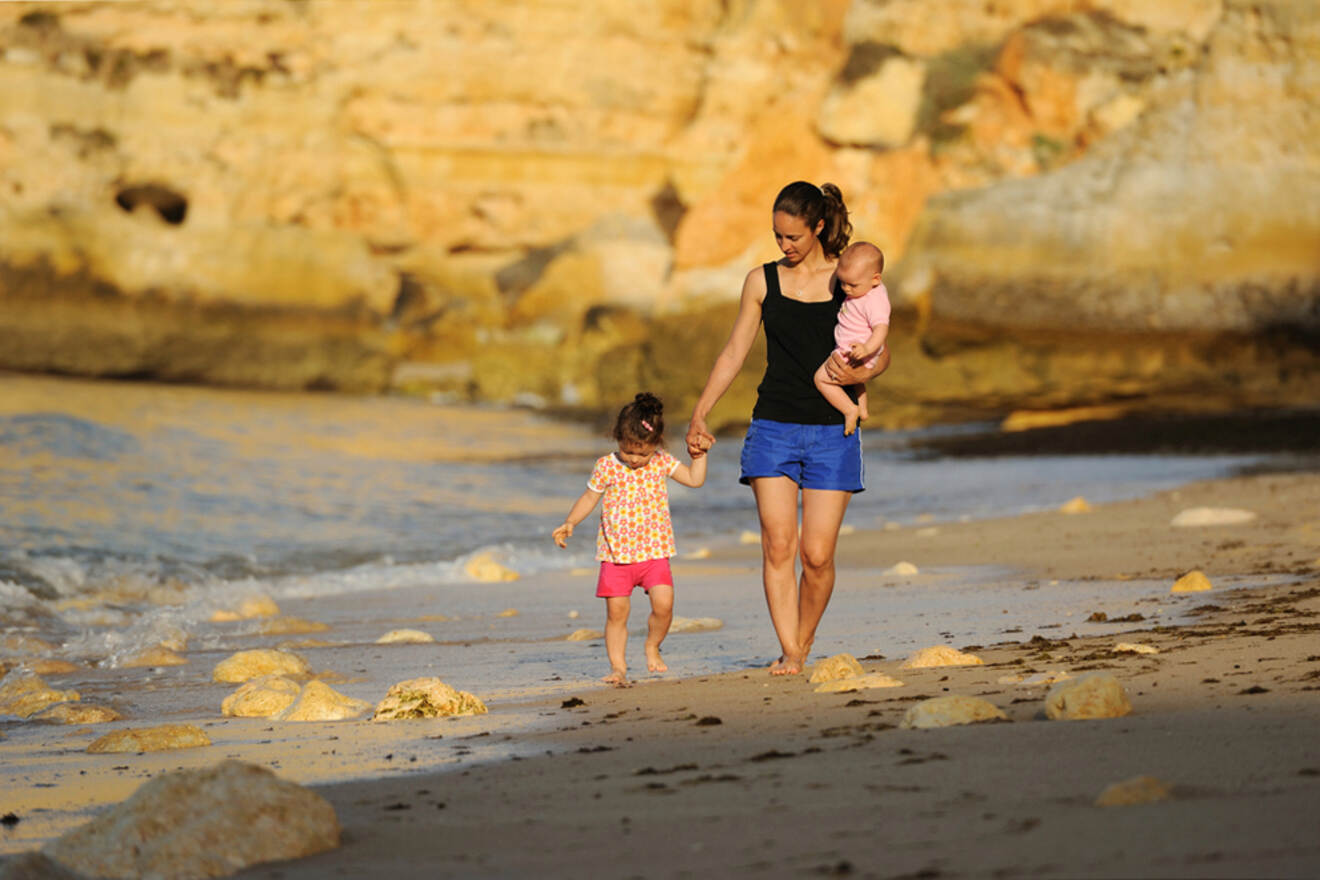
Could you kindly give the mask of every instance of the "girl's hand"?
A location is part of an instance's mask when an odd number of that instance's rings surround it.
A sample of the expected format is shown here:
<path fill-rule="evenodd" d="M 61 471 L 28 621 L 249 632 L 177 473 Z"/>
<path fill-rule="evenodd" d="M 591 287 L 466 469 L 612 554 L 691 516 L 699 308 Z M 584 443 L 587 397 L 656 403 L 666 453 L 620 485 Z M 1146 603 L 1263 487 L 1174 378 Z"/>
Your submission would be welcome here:
<path fill-rule="evenodd" d="M 573 525 L 567 522 L 565 522 L 552 531 L 552 537 L 557 546 L 561 548 L 566 548 L 567 540 L 573 533 Z"/>
<path fill-rule="evenodd" d="M 689 457 L 696 458 L 706 453 L 715 443 L 716 439 L 708 430 L 704 418 L 692 417 L 685 440 Z"/>
<path fill-rule="evenodd" d="M 850 347 L 850 357 L 852 362 L 851 366 L 863 363 L 867 360 L 865 346 L 861 343 L 853 343 Z"/>

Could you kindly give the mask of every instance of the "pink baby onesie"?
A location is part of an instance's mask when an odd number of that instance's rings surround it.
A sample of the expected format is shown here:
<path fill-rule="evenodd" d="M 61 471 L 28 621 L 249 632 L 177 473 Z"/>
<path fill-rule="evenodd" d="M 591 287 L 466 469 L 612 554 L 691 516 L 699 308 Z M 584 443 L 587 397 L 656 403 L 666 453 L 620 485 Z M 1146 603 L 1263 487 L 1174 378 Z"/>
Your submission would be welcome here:
<path fill-rule="evenodd" d="M 837 349 L 846 354 L 852 344 L 865 342 L 870 336 L 875 326 L 880 324 L 889 325 L 891 309 L 885 285 L 881 283 L 859 298 L 845 298 L 840 308 L 835 329 L 835 338 Z M 875 364 L 876 357 L 872 357 L 864 366 L 871 367 Z"/>

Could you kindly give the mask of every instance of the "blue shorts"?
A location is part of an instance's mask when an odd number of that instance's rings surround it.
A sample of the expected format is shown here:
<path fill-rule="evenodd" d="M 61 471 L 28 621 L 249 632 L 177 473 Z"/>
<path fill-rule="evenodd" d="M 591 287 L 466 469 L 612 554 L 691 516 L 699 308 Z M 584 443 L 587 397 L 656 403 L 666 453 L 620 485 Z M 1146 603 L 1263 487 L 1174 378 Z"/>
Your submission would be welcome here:
<path fill-rule="evenodd" d="M 842 424 L 821 425 L 786 423 L 754 418 L 747 431 L 742 449 L 740 482 L 746 484 L 758 477 L 787 476 L 802 488 L 859 492 L 864 490 L 864 471 L 859 430 L 845 437 Z"/>

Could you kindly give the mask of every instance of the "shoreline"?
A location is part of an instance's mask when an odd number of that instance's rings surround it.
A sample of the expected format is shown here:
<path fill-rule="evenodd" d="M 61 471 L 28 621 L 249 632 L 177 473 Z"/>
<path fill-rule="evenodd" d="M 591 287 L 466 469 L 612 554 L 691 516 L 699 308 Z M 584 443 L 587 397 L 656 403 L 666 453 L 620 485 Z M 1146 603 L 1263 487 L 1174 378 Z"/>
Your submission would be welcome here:
<path fill-rule="evenodd" d="M 1178 574 L 1199 567 L 1217 584 L 1213 591 L 1179 600 L 1196 622 L 1173 627 L 1145 620 L 1093 625 L 1111 633 L 1076 636 L 1064 620 L 979 646 L 950 641 L 983 657 L 985 666 L 902 670 L 902 655 L 879 657 L 864 643 L 849 649 L 868 672 L 886 672 L 904 687 L 818 695 L 804 676 L 773 679 L 762 669 L 645 680 L 626 690 L 587 685 L 533 700 L 511 700 L 485 716 L 392 724 L 357 722 L 282 724 L 262 720 L 198 718 L 217 744 L 209 749 L 97 757 L 80 751 L 95 729 L 48 728 L 0 743 L 15 784 L 28 786 L 20 824 L 2 833 L 6 852 L 17 853 L 42 841 L 42 805 L 80 801 L 83 809 L 118 801 L 150 774 L 235 757 L 272 766 L 283 776 L 310 784 L 333 803 L 345 831 L 341 848 L 307 860 L 249 868 L 244 877 L 360 876 L 388 868 L 404 876 L 575 875 L 597 859 L 609 859 L 620 875 L 669 876 L 715 871 L 733 875 L 974 876 L 1313 876 L 1320 867 L 1313 817 L 1320 806 L 1320 759 L 1312 745 L 1320 716 L 1315 619 L 1320 613 L 1320 473 L 1244 476 L 1197 483 L 1069 516 L 1055 511 L 842 535 L 838 563 L 849 578 L 872 577 L 878 564 L 904 559 L 924 573 L 957 566 L 999 566 L 1030 596 L 1048 595 L 1053 581 L 1140 582 L 1162 601 Z M 1038 721 L 1046 685 L 1000 683 L 1005 676 L 1084 671 L 1103 667 L 1120 678 L 1135 707 L 1125 718 L 1078 722 Z M 905 710 L 919 699 L 947 693 L 983 696 L 1006 712 L 1012 722 L 921 731 L 896 728 Z M 1171 800 L 1108 810 L 1092 803 L 1104 786 L 1142 773 L 1172 784 Z M 760 558 L 755 545 L 716 548 L 684 581 L 725 582 Z M 1195 506 L 1244 507 L 1259 515 L 1249 524 L 1170 529 L 1174 513 Z M 57 777 L 18 772 L 24 754 L 42 754 Z M 1158 655 L 1113 654 L 1119 640 L 1151 643 Z M 878 578 L 873 600 L 883 604 L 887 585 Z M 767 652 L 773 636 L 758 604 Z M 50 829 L 71 817 L 52 812 Z"/>

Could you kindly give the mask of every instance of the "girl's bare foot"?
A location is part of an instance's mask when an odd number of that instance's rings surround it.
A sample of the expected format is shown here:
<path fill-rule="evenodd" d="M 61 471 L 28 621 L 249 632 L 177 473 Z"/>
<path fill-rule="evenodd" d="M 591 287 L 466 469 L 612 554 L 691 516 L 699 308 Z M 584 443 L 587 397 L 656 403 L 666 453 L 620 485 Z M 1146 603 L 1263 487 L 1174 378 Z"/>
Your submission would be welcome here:
<path fill-rule="evenodd" d="M 615 668 L 607 675 L 601 678 L 601 682 L 619 687 L 628 687 L 629 683 L 626 676 L 626 670 Z"/>
<path fill-rule="evenodd" d="M 858 424 L 859 414 L 855 411 L 845 414 L 844 436 L 849 436 L 855 432 Z"/>
<path fill-rule="evenodd" d="M 647 645 L 645 650 L 649 672 L 664 672 L 668 671 L 668 666 L 664 662 L 661 656 L 659 648 Z"/>

